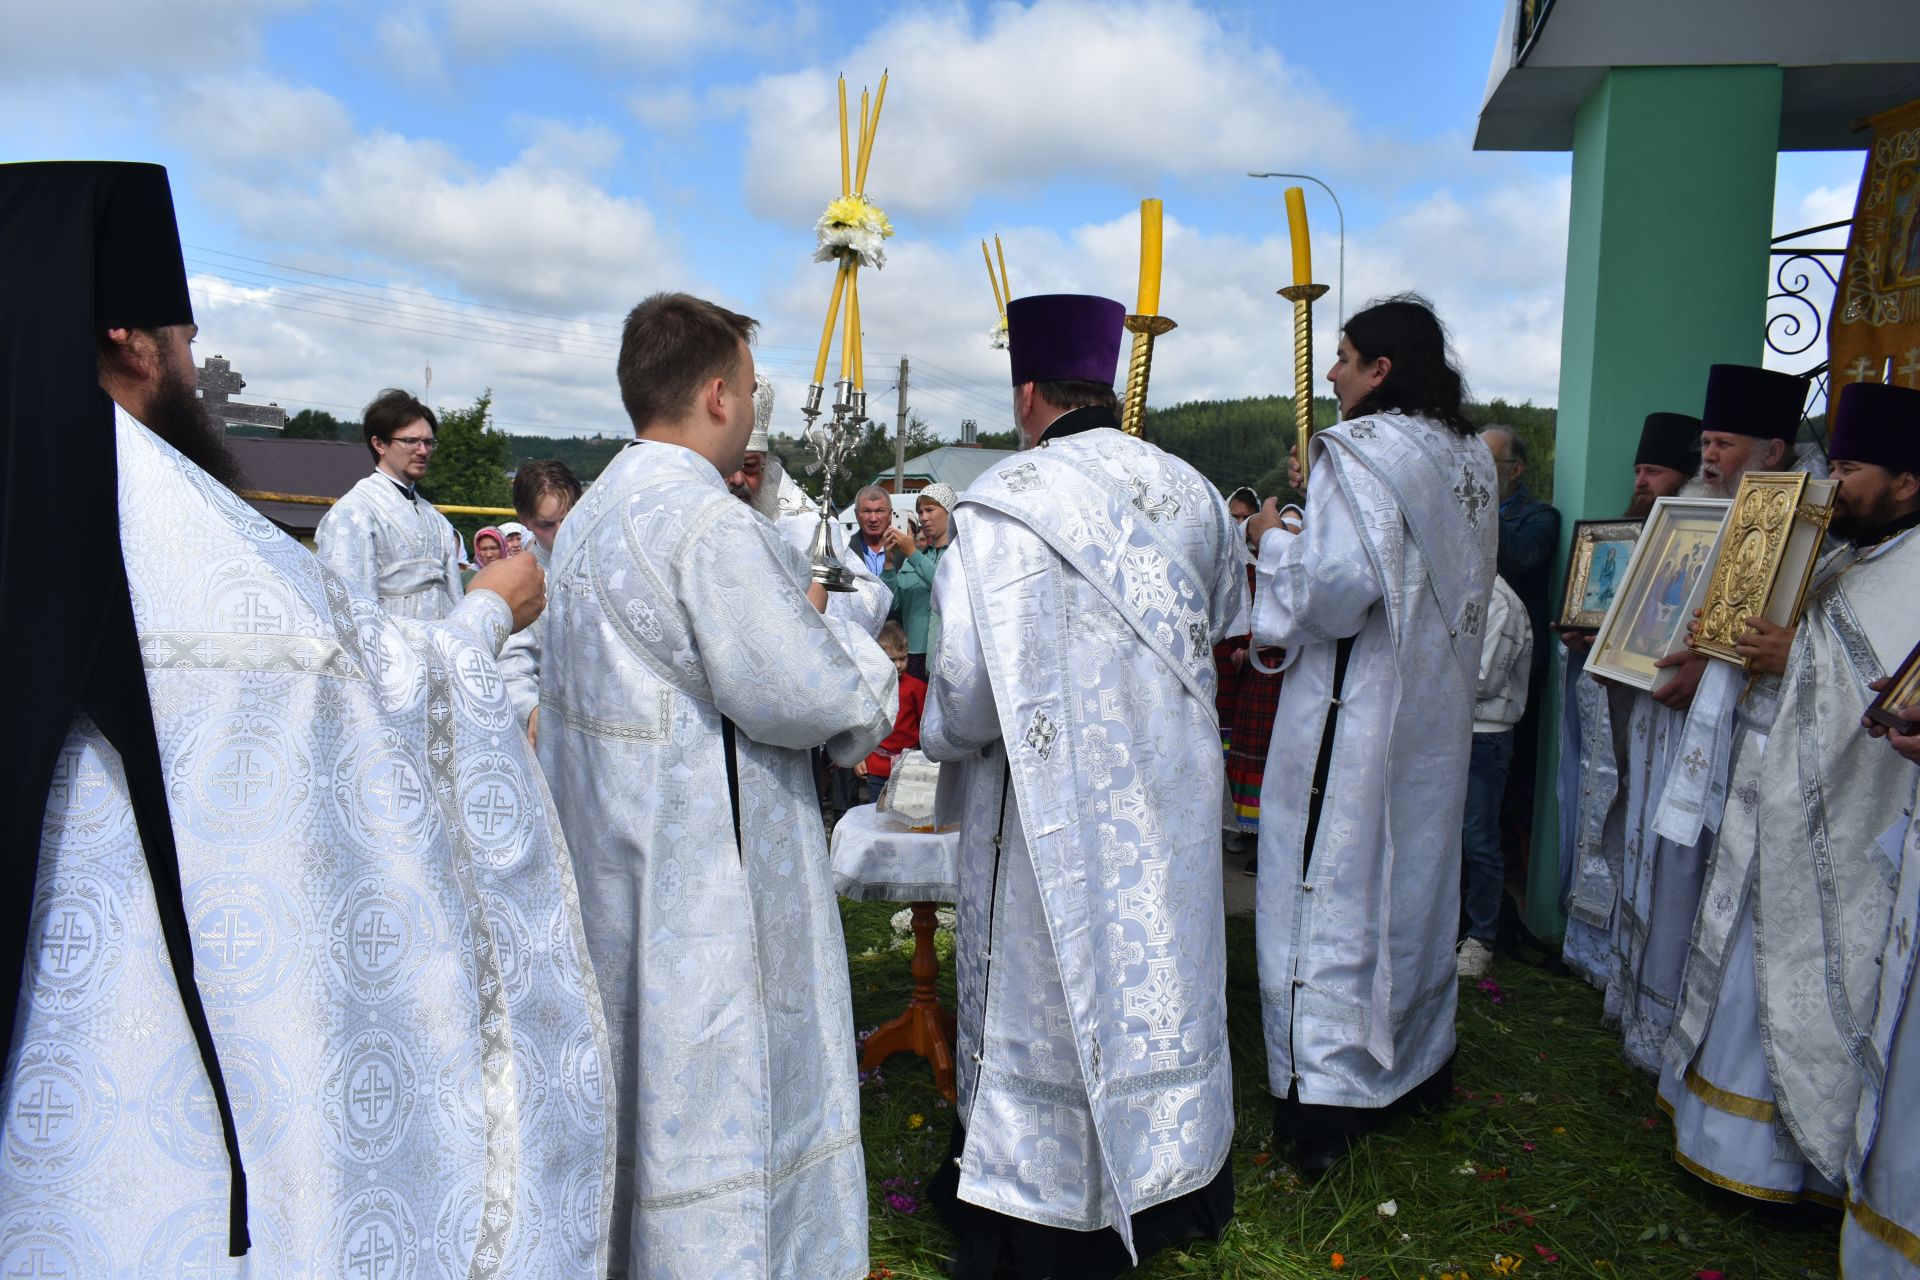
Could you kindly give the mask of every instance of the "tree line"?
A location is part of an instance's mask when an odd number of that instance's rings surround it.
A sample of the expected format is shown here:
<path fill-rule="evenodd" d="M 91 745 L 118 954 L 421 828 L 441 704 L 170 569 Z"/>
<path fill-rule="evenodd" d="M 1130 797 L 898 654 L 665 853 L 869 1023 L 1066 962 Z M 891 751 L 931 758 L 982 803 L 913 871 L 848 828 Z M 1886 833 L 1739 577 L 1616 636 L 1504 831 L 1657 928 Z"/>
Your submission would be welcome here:
<path fill-rule="evenodd" d="M 1195 400 L 1147 411 L 1144 437 L 1195 467 L 1224 493 L 1249 485 L 1259 494 L 1297 502 L 1300 496 L 1287 485 L 1286 460 L 1295 435 L 1293 400 L 1289 395 L 1224 400 Z M 559 458 L 590 484 L 626 444 L 625 436 L 555 437 L 502 432 L 493 427 L 490 390 L 466 408 L 440 408 L 439 441 L 431 472 L 421 488 L 436 503 L 483 506 L 510 506 L 510 477 L 521 462 L 536 458 Z M 1552 496 L 1556 410 L 1497 399 L 1468 405 L 1468 415 L 1477 426 L 1508 425 L 1525 442 L 1529 453 L 1529 487 L 1536 496 Z M 869 477 L 892 469 L 895 453 L 894 428 L 878 420 L 867 423 L 833 495 L 842 506 Z M 361 440 L 360 425 L 311 408 L 291 416 L 281 434 L 288 438 Z M 796 437 L 775 434 L 769 443 L 788 471 L 808 494 L 819 493 L 819 476 L 808 471 L 815 457 L 810 444 Z M 910 415 L 906 430 L 908 459 L 952 442 L 917 413 Z M 1312 404 L 1316 429 L 1338 421 L 1337 403 L 1317 396 Z M 1013 431 L 982 432 L 976 437 L 983 448 L 1010 449 L 1015 444 Z M 465 516 L 454 521 L 465 537 L 489 521 Z M 232 428 L 234 434 L 273 434 L 260 428 Z"/>

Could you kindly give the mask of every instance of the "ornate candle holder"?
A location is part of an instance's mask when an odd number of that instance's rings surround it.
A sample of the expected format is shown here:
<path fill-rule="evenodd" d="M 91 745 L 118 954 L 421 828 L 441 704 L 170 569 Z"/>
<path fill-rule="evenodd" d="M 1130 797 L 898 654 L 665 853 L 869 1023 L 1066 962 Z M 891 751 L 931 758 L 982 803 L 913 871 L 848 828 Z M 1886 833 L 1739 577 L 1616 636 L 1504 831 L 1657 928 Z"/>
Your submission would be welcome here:
<path fill-rule="evenodd" d="M 1297 454 L 1302 476 L 1307 474 L 1309 456 L 1307 447 L 1313 427 L 1312 395 L 1313 391 L 1313 371 L 1311 315 L 1313 302 L 1328 292 L 1329 285 L 1308 283 L 1286 286 L 1276 292 L 1293 303 L 1294 317 L 1295 402 L 1296 442 Z"/>
<path fill-rule="evenodd" d="M 822 402 L 826 389 L 819 383 L 810 384 L 802 412 L 807 422 L 802 432 L 814 450 L 816 457 L 808 472 L 822 475 L 818 508 L 820 521 L 809 547 L 812 580 L 833 592 L 853 592 L 856 579 L 835 554 L 831 523 L 833 482 L 843 471 L 848 454 L 858 445 L 860 427 L 866 422 L 866 392 L 854 389 L 850 380 L 843 378 L 834 384 L 835 396 L 830 416 L 822 422 Z"/>
<path fill-rule="evenodd" d="M 1176 322 L 1164 316 L 1152 315 L 1128 315 L 1124 321 L 1126 329 L 1134 335 L 1128 365 L 1128 378 L 1121 416 L 1121 429 L 1129 435 L 1142 436 L 1155 339 L 1177 327 Z"/>

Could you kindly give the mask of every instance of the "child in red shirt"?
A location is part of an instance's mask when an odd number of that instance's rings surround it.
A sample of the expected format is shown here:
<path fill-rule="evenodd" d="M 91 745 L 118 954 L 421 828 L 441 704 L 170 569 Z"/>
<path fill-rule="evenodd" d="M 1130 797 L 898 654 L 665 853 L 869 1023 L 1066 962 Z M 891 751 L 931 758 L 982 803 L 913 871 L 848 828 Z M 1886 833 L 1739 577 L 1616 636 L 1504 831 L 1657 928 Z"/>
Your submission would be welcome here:
<path fill-rule="evenodd" d="M 865 761 L 854 764 L 854 773 L 865 779 L 869 803 L 877 803 L 891 773 L 893 760 L 904 750 L 918 747 L 920 732 L 920 722 L 926 690 L 925 682 L 907 673 L 908 645 L 906 634 L 899 623 L 890 621 L 884 625 L 876 640 L 893 660 L 899 674 L 898 709 L 894 730 Z"/>

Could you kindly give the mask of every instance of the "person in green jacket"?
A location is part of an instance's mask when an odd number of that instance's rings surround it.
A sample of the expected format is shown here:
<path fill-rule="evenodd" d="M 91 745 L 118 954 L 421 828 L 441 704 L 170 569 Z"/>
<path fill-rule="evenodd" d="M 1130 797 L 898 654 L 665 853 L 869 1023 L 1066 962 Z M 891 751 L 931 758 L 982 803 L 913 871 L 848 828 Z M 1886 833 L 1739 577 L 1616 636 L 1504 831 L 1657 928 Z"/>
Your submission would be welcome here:
<path fill-rule="evenodd" d="M 894 594 L 893 616 L 897 617 L 906 633 L 908 644 L 908 673 L 922 680 L 926 680 L 926 657 L 932 617 L 931 591 L 937 566 L 951 539 L 950 510 L 958 498 L 951 486 L 937 482 L 924 487 L 917 496 L 916 515 L 931 538 L 925 550 L 917 549 L 912 535 L 897 528 L 888 531 L 888 564 L 881 578 Z"/>

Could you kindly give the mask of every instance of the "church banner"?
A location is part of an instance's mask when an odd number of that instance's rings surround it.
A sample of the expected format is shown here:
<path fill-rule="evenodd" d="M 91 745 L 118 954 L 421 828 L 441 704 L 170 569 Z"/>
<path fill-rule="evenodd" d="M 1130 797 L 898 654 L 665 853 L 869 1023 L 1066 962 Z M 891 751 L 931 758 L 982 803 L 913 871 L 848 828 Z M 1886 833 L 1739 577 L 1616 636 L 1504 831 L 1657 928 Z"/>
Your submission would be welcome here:
<path fill-rule="evenodd" d="M 1920 99 L 1866 120 L 1873 134 L 1855 206 L 1853 224 L 1828 336 L 1832 394 L 1851 381 L 1887 381 L 1920 389 Z"/>

